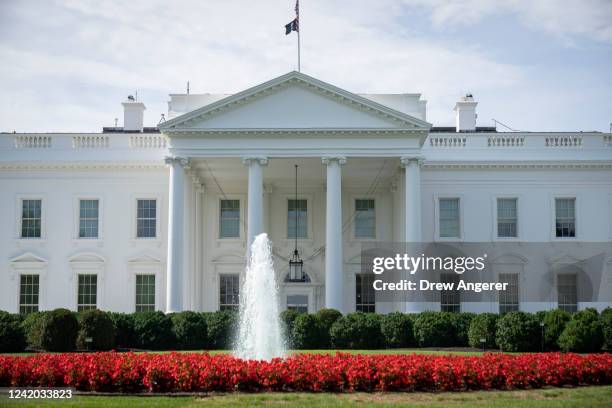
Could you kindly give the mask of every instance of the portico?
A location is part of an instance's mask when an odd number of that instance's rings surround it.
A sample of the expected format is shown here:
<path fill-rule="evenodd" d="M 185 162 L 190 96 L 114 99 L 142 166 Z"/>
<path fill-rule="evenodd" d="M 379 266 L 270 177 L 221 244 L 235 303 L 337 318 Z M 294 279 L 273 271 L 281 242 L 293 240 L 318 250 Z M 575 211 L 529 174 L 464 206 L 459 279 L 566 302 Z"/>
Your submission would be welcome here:
<path fill-rule="evenodd" d="M 274 244 L 279 263 L 290 253 L 282 253 L 287 240 L 287 210 L 281 207 L 289 198 L 286 190 L 292 181 L 292 163 L 299 162 L 304 175 L 300 185 L 306 223 L 298 244 L 307 258 L 308 281 L 302 286 L 287 282 L 296 297 L 303 292 L 308 296 L 309 309 L 327 307 L 349 312 L 351 300 L 342 292 L 348 278 L 356 273 L 354 266 L 360 239 L 418 241 L 420 237 L 420 150 L 430 127 L 427 122 L 342 90 L 300 73 L 294 72 L 174 118 L 159 126 L 169 141 L 170 193 L 169 236 L 167 272 L 167 311 L 175 311 L 189 307 L 195 301 L 184 298 L 202 293 L 201 287 L 190 293 L 195 277 L 216 269 L 202 284 L 217 284 L 223 271 L 241 273 L 252 238 L 262 232 L 268 232 Z M 225 239 L 218 229 L 219 216 L 200 207 L 204 231 L 208 231 L 214 254 L 201 254 L 199 262 L 195 253 L 185 253 L 184 248 L 200 251 L 211 244 L 196 249 L 187 244 L 194 238 L 192 212 L 183 210 L 190 187 L 186 173 L 205 187 L 204 201 L 218 210 L 217 205 L 228 205 L 233 196 L 241 224 L 245 219 L 244 235 Z M 388 218 L 388 225 L 371 237 L 361 238 L 346 230 L 355 214 L 355 199 L 372 196 L 384 190 L 388 196 L 377 205 L 383 219 Z M 402 185 L 403 197 L 397 189 L 398 183 Z M 322 217 L 322 229 L 315 222 Z M 191 265 L 184 259 L 195 259 Z M 280 205 L 274 209 L 273 199 Z"/>

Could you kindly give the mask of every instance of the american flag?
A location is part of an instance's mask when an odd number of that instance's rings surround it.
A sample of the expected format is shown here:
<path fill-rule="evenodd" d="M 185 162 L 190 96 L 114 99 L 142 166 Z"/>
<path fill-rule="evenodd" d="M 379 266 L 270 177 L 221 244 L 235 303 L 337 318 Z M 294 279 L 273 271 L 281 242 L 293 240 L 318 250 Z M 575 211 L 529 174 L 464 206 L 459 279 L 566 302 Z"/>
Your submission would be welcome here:
<path fill-rule="evenodd" d="M 294 20 L 293 20 L 289 23 L 285 25 L 286 35 L 290 34 L 293 31 L 299 32 L 299 0 L 296 0 L 295 10 L 296 16 Z"/>

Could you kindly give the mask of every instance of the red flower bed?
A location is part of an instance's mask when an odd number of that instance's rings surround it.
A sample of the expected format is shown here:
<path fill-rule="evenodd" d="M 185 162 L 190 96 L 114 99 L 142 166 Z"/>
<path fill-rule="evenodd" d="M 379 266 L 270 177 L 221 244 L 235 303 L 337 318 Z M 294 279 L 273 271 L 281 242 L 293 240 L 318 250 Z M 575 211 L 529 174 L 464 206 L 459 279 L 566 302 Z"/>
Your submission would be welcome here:
<path fill-rule="evenodd" d="M 323 355 L 301 354 L 285 359 L 276 359 L 270 362 L 240 360 L 229 355 L 187 354 L 140 354 L 107 352 L 88 354 L 42 354 L 29 357 L 0 356 L 0 387 L 18 386 L 23 387 L 73 387 L 79 390 L 123 393 L 150 391 L 160 392 L 259 391 L 442 391 L 536 388 L 546 386 L 612 384 L 612 355 L 606 354 L 581 355 L 556 353 L 515 355 L 489 354 L 475 357 L 419 355 Z"/>

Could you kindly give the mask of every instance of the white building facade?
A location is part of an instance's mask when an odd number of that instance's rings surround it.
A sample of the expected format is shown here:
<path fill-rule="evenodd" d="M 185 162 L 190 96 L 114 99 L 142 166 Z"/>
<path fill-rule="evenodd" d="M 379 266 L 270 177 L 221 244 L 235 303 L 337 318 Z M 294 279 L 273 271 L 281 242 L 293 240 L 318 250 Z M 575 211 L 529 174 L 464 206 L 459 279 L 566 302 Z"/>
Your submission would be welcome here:
<path fill-rule="evenodd" d="M 456 104 L 457 127 L 436 128 L 426 121 L 426 103 L 419 94 L 357 95 L 300 73 L 292 72 L 234 95 L 170 95 L 168 120 L 155 128 L 143 127 L 144 103 L 131 99 L 125 102 L 124 128 L 106 128 L 98 134 L 0 134 L 0 310 L 24 313 L 61 307 L 77 310 L 93 308 L 127 312 L 154 310 L 173 312 L 184 310 L 211 311 L 236 307 L 250 240 L 265 231 L 272 241 L 283 307 L 313 312 L 327 306 L 344 311 L 418 311 L 427 309 L 480 311 L 533 310 L 561 307 L 571 310 L 610 306 L 605 302 L 580 303 L 576 295 L 581 285 L 570 275 L 559 275 L 554 282 L 556 295 L 539 303 L 523 301 L 541 271 L 569 261 L 561 252 L 542 266 L 515 252 L 501 256 L 499 279 L 509 281 L 513 289 L 504 297 L 472 309 L 458 300 L 457 305 L 377 302 L 371 287 L 372 277 L 360 273 L 361 244 L 375 242 L 488 242 L 545 243 L 552 248 L 563 242 L 612 244 L 612 135 L 598 132 L 548 133 L 521 132 L 501 133 L 492 128 L 476 128 L 476 102 L 468 95 Z M 305 274 L 301 279 L 288 279 L 288 264 L 296 236 Z M 612 260 L 606 259 L 600 288 L 604 294 L 612 292 Z M 298 196 L 294 198 L 294 167 L 299 165 Z"/>

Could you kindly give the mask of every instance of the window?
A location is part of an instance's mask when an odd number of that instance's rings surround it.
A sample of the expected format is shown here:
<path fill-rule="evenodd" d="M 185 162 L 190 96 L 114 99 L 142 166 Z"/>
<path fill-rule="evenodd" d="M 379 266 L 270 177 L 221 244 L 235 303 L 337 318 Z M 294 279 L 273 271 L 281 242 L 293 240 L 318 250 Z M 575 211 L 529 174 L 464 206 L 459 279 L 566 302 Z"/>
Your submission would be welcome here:
<path fill-rule="evenodd" d="M 38 199 L 24 199 L 22 202 L 21 236 L 21 238 L 41 238 L 41 214 L 42 200 Z"/>
<path fill-rule="evenodd" d="M 300 313 L 308 313 L 308 295 L 287 295 L 287 310 L 294 310 Z"/>
<path fill-rule="evenodd" d="M 237 310 L 239 305 L 239 275 L 220 275 L 220 310 Z"/>
<path fill-rule="evenodd" d="M 371 199 L 357 199 L 355 202 L 355 238 L 376 238 L 375 223 L 375 200 Z"/>
<path fill-rule="evenodd" d="M 99 200 L 95 199 L 83 199 L 79 201 L 79 238 L 98 238 L 99 203 Z"/>
<path fill-rule="evenodd" d="M 221 200 L 220 205 L 220 238 L 240 238 L 240 200 Z"/>
<path fill-rule="evenodd" d="M 515 238 L 518 236 L 517 231 L 517 198 L 497 198 L 497 236 L 500 238 Z"/>
<path fill-rule="evenodd" d="M 575 198 L 557 198 L 555 201 L 555 236 L 561 238 L 576 237 L 575 224 L 576 221 L 575 216 Z"/>
<path fill-rule="evenodd" d="M 356 274 L 356 311 L 360 312 L 373 313 L 375 312 L 375 292 L 373 286 L 374 278 L 374 274 Z"/>
<path fill-rule="evenodd" d="M 97 275 L 91 274 L 87 274 L 83 275 L 78 275 L 78 294 L 77 311 L 89 310 L 97 308 Z"/>
<path fill-rule="evenodd" d="M 559 309 L 572 313 L 577 311 L 577 294 L 576 275 L 572 274 L 562 274 L 557 276 L 558 305 Z"/>
<path fill-rule="evenodd" d="M 460 238 L 459 198 L 441 198 L 439 201 L 439 233 L 441 238 Z"/>
<path fill-rule="evenodd" d="M 19 310 L 19 314 L 26 314 L 39 311 L 39 275 L 21 275 L 20 280 L 20 287 Z"/>
<path fill-rule="evenodd" d="M 519 293 L 518 274 L 514 273 L 510 274 L 499 274 L 499 282 L 508 284 L 505 291 L 499 291 L 499 312 L 500 314 L 513 311 L 519 311 Z"/>
<path fill-rule="evenodd" d="M 156 233 L 157 219 L 157 211 L 156 207 L 157 201 L 154 199 L 137 199 L 137 238 L 154 238 L 158 235 Z"/>
<path fill-rule="evenodd" d="M 459 282 L 459 275 L 455 273 L 451 273 L 447 274 L 440 274 L 440 282 L 444 284 L 448 284 L 453 283 L 453 290 L 443 290 L 440 292 L 441 312 L 452 312 L 456 313 L 460 312 L 460 291 L 456 289 L 457 285 Z"/>
<path fill-rule="evenodd" d="M 155 311 L 155 275 L 150 274 L 148 275 L 136 275 L 136 297 L 135 312 Z"/>
<path fill-rule="evenodd" d="M 288 199 L 287 238 L 308 238 L 307 215 L 307 199 Z M 297 226 L 296 223 L 296 218 L 297 220 Z"/>

